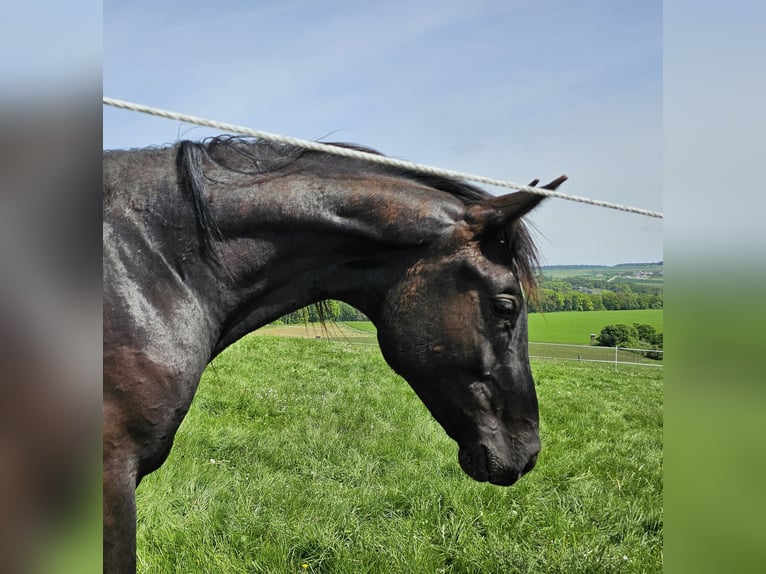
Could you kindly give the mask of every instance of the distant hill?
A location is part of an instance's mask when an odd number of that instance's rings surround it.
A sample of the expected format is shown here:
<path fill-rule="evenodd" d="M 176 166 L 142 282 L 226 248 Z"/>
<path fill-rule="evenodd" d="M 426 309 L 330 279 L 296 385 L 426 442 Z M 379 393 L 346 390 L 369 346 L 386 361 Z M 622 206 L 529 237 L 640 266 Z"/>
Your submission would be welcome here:
<path fill-rule="evenodd" d="M 663 267 L 663 261 L 658 262 L 628 263 L 622 263 L 610 266 L 606 265 L 590 264 L 562 265 L 546 265 L 542 266 L 542 270 L 551 269 L 573 269 L 577 270 L 582 269 L 608 269 L 626 267 L 646 268 L 651 267 Z"/>
<path fill-rule="evenodd" d="M 650 263 L 623 263 L 615 265 L 614 267 L 663 267 L 663 260 L 658 262 Z"/>
<path fill-rule="evenodd" d="M 541 268 L 543 276 L 553 279 L 559 279 L 570 277 L 614 278 L 618 277 L 661 281 L 663 274 L 663 261 L 648 263 L 623 263 L 612 266 L 580 264 L 576 265 L 546 265 Z"/>

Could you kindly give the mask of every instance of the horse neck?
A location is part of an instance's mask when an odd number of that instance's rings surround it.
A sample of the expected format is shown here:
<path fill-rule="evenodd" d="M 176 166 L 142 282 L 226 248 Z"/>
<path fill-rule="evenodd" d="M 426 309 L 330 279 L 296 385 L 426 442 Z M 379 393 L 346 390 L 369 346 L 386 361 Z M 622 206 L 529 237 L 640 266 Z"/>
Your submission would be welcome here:
<path fill-rule="evenodd" d="M 215 353 L 253 330 L 303 306 L 325 299 L 339 299 L 357 307 L 374 321 L 385 295 L 398 278 L 462 217 L 463 205 L 458 199 L 419 184 L 392 177 L 327 177 L 294 175 L 243 186 L 210 187 L 207 198 L 223 238 L 219 246 L 221 274 L 219 283 L 212 295 L 217 302 L 221 333 Z"/>

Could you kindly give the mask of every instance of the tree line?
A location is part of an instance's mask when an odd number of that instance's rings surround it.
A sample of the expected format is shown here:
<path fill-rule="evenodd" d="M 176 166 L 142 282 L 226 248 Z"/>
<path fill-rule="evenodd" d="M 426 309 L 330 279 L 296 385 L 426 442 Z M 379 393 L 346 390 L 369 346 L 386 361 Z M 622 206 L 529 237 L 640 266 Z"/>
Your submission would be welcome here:
<path fill-rule="evenodd" d="M 544 280 L 536 296 L 528 301 L 529 312 L 614 310 L 661 309 L 663 305 L 662 287 L 647 285 L 636 285 L 583 278 L 569 278 L 560 280 Z"/>
<path fill-rule="evenodd" d="M 326 300 L 317 304 L 306 307 L 286 315 L 279 319 L 279 323 L 284 324 L 303 324 L 308 322 L 313 323 L 323 321 L 366 321 L 369 319 L 361 311 L 346 303 L 334 300 Z"/>

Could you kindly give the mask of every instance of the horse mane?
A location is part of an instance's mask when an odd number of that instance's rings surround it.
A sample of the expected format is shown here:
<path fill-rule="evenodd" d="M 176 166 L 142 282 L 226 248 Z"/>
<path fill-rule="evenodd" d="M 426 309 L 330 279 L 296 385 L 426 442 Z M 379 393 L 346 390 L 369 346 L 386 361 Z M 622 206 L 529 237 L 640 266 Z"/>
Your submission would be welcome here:
<path fill-rule="evenodd" d="M 207 238 L 205 245 L 217 259 L 213 238 L 221 239 L 221 233 L 203 199 L 204 179 L 201 166 L 202 154 L 225 170 L 238 175 L 252 178 L 254 183 L 279 177 L 298 172 L 336 175 L 366 173 L 393 176 L 418 183 L 450 195 L 469 205 L 494 197 L 484 190 L 461 180 L 324 153 L 295 146 L 239 136 L 223 135 L 204 139 L 202 143 L 183 141 L 178 144 L 179 170 L 183 169 L 187 186 L 195 201 L 201 229 Z M 509 224 L 503 234 L 504 244 L 511 262 L 512 271 L 521 284 L 527 297 L 536 298 L 540 266 L 538 252 L 527 225 L 522 219 Z M 353 143 L 334 142 L 327 144 L 377 155 L 385 155 L 374 149 Z"/>
<path fill-rule="evenodd" d="M 205 179 L 202 165 L 204 149 L 200 145 L 190 141 L 181 141 L 178 146 L 176 157 L 176 165 L 179 185 L 184 192 L 193 198 L 199 235 L 203 249 L 209 257 L 221 267 L 225 269 L 216 245 L 216 241 L 223 240 L 223 235 L 213 215 L 209 205 L 205 198 Z"/>

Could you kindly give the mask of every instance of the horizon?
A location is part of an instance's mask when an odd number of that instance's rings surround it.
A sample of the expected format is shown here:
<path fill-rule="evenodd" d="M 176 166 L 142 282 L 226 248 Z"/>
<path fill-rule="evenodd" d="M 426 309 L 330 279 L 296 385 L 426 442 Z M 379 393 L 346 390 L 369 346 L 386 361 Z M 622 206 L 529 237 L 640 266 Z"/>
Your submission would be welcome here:
<path fill-rule="evenodd" d="M 635 262 L 627 262 L 612 264 L 611 265 L 605 264 L 577 263 L 579 264 L 549 264 L 541 265 L 540 268 L 553 267 L 608 267 L 631 266 L 646 266 L 650 265 L 659 266 L 664 266 L 664 261 L 660 260 L 661 261 Z"/>

